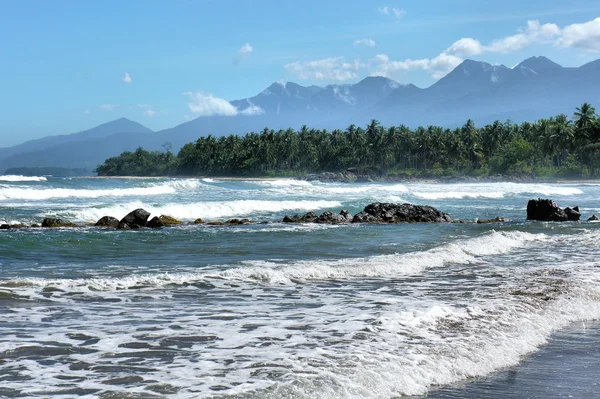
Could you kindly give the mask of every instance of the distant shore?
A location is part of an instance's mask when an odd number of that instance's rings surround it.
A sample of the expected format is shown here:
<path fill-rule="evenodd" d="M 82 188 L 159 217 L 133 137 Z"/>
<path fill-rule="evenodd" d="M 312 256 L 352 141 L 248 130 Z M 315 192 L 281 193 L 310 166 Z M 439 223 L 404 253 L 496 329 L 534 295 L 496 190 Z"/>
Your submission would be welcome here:
<path fill-rule="evenodd" d="M 459 183 L 498 183 L 502 182 L 521 183 L 539 183 L 568 184 L 600 184 L 600 179 L 588 179 L 576 178 L 572 179 L 562 178 L 542 178 L 526 177 L 528 178 L 509 176 L 477 177 L 465 176 L 434 178 L 389 178 L 381 177 L 355 180 L 331 178 L 321 179 L 317 178 L 313 175 L 306 176 L 282 176 L 278 177 L 268 176 L 261 177 L 219 176 L 75 176 L 70 178 L 83 179 L 120 179 L 135 180 L 168 179 L 209 179 L 227 181 L 266 181 L 289 180 L 319 181 L 327 183 L 419 183 L 435 184 L 442 183 L 448 184 Z"/>

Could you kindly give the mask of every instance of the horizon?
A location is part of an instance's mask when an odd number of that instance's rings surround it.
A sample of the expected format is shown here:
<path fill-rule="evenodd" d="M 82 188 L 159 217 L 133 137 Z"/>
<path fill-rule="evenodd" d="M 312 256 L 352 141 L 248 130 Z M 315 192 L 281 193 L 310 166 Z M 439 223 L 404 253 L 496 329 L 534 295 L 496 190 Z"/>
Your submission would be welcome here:
<path fill-rule="evenodd" d="M 448 10 L 439 8 L 442 2 L 361 4 L 353 8 L 339 1 L 304 7 L 287 4 L 272 8 L 272 1 L 256 4 L 249 1 L 235 4 L 237 12 L 231 13 L 229 2 L 148 2 L 143 9 L 113 1 L 92 5 L 66 1 L 57 5 L 43 4 L 31 9 L 27 2 L 9 3 L 0 21 L 0 32 L 15 40 L 0 44 L 2 54 L 13 62 L 0 64 L 0 73 L 9 77 L 4 83 L 0 117 L 0 148 L 47 136 L 75 133 L 124 117 L 158 131 L 216 112 L 205 107 L 202 101 L 233 101 L 254 96 L 275 82 L 293 82 L 302 86 L 341 84 L 354 84 L 370 76 L 387 77 L 403 85 L 412 84 L 420 88 L 429 87 L 467 59 L 511 68 L 534 55 L 546 57 L 564 67 L 577 67 L 600 58 L 600 5 L 578 0 L 566 8 L 561 1 L 544 2 L 537 0 L 519 6 L 519 15 L 509 15 L 504 10 L 517 3 L 474 5 L 465 0 Z M 101 22 L 111 21 L 110 32 Z M 265 27 L 265 31 L 256 30 L 258 23 Z M 408 34 L 420 40 L 405 40 Z M 210 22 L 202 18 L 210 14 Z"/>

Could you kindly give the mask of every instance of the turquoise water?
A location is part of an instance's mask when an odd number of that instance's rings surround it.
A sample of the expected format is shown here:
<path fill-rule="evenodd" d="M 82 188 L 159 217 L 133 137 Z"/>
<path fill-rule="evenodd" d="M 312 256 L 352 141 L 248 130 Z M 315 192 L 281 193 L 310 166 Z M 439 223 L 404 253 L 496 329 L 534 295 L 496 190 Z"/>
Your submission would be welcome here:
<path fill-rule="evenodd" d="M 0 223 L 40 223 L 45 216 L 56 216 L 85 225 L 107 215 L 119 218 L 140 206 L 155 215 L 166 214 L 190 223 L 199 217 L 207 221 L 223 221 L 235 217 L 251 218 L 254 224 L 241 226 L 187 225 L 157 230 L 121 231 L 93 228 L 0 230 L 0 397 L 32 397 L 285 398 L 388 398 L 425 394 L 442 386 L 453 386 L 475 377 L 493 376 L 539 352 L 550 336 L 573 324 L 600 318 L 599 224 L 586 222 L 548 223 L 524 221 L 528 198 L 553 198 L 562 206 L 579 205 L 585 218 L 600 213 L 600 184 L 532 184 L 498 183 L 457 184 L 393 183 L 337 184 L 289 180 L 233 181 L 202 179 L 84 179 L 0 177 Z M 354 213 L 374 201 L 403 202 L 432 205 L 467 223 L 406 225 L 289 225 L 278 222 L 287 214 L 347 209 Z M 498 216 L 512 220 L 503 224 L 474 224 L 475 218 L 488 219 Z"/>

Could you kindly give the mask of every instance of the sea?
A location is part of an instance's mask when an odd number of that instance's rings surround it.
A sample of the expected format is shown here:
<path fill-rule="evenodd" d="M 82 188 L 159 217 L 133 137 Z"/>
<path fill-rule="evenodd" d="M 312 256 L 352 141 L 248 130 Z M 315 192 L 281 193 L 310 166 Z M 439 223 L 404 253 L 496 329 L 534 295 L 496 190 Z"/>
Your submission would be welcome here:
<path fill-rule="evenodd" d="M 79 228 L 32 228 L 0 230 L 0 398 L 519 398 L 600 398 L 600 223 L 585 221 L 593 214 L 600 215 L 600 182 L 515 183 L 507 182 L 482 183 L 326 183 L 288 179 L 72 178 L 0 176 L 0 224 L 38 224 L 46 217 L 58 217 L 84 226 Z M 285 215 L 346 210 L 354 214 L 372 202 L 409 203 L 434 206 L 462 223 L 424 224 L 287 224 L 280 222 Z M 178 218 L 186 224 L 162 229 L 116 230 L 90 226 L 104 215 L 119 218 L 138 208 Z M 530 222 L 525 219 L 528 199 L 552 198 L 561 206 L 580 206 L 582 222 Z M 251 225 L 193 225 L 196 218 L 223 222 L 232 218 L 249 218 Z M 503 223 L 475 223 L 498 216 L 509 220 Z"/>

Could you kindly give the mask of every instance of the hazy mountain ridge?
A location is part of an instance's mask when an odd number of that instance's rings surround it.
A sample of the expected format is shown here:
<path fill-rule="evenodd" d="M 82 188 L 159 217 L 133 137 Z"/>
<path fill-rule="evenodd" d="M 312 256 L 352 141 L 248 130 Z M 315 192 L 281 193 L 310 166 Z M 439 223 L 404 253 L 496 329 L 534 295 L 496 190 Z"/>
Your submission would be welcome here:
<path fill-rule="evenodd" d="M 344 128 L 351 124 L 364 126 L 372 119 L 378 119 L 383 125 L 430 125 L 453 126 L 461 125 L 469 118 L 480 124 L 489 123 L 495 120 L 531 121 L 560 113 L 571 115 L 576 106 L 584 102 L 600 105 L 600 59 L 575 68 L 565 68 L 544 57 L 531 57 L 512 68 L 467 59 L 447 75 L 426 89 L 409 84 L 404 85 L 385 77 L 368 77 L 355 84 L 335 84 L 322 87 L 301 85 L 291 82 L 275 82 L 255 96 L 229 102 L 241 112 L 237 116 L 202 117 L 156 133 L 135 122 L 122 118 L 83 132 L 61 136 L 51 136 L 7 148 L 0 148 L 0 171 L 9 167 L 34 166 L 86 167 L 92 169 L 107 158 L 126 150 L 133 150 L 139 146 L 152 150 L 162 150 L 163 143 L 170 142 L 176 152 L 183 144 L 195 141 L 198 137 L 210 134 L 217 136 L 259 131 L 266 127 L 273 129 L 299 128 L 303 125 L 326 129 Z M 242 111 L 251 107 L 260 108 L 261 112 L 248 115 Z"/>

